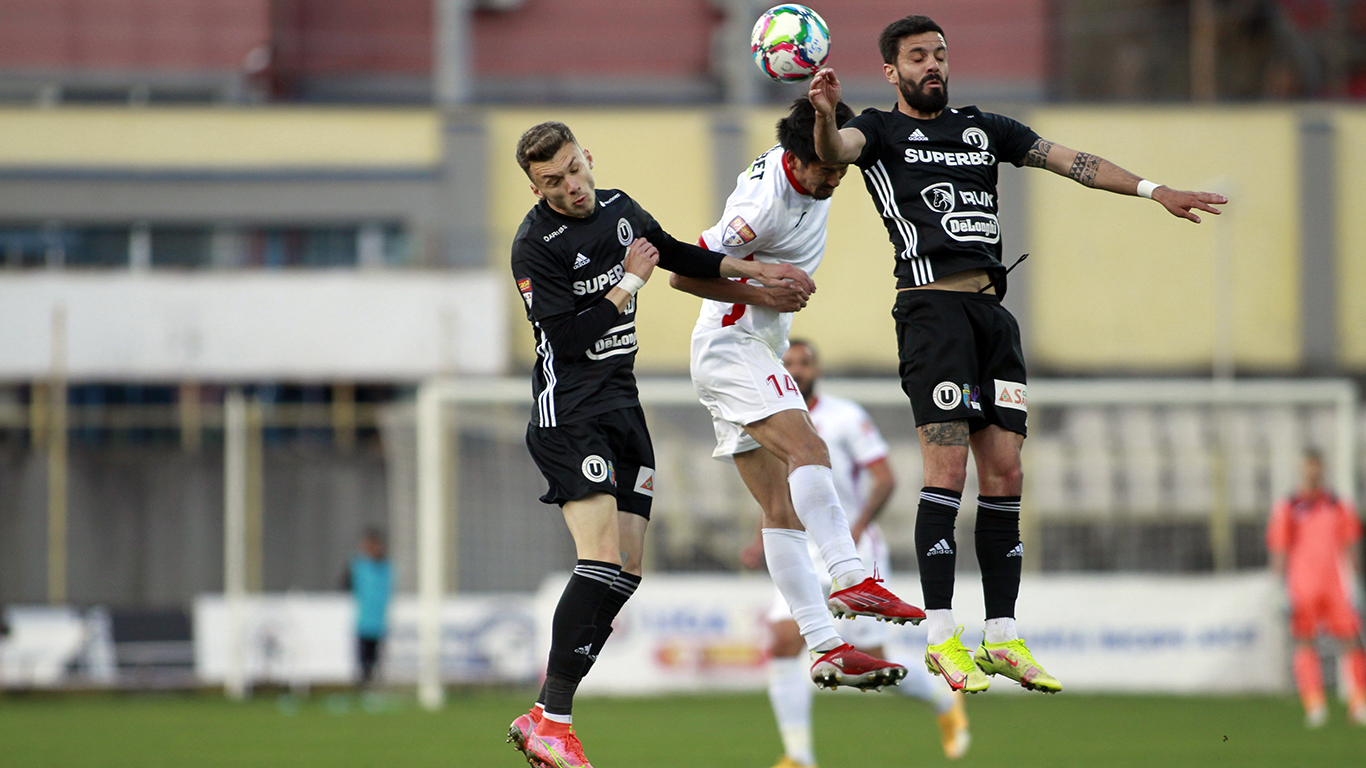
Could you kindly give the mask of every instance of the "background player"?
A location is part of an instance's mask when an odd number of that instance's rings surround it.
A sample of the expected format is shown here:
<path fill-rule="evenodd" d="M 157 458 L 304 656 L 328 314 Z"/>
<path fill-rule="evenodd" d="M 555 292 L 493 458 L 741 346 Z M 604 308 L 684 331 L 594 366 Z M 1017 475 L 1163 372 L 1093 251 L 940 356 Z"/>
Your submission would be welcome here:
<path fill-rule="evenodd" d="M 1192 208 L 1218 214 L 1212 205 L 1227 202 L 1221 195 L 1178 191 L 1148 182 L 1098 157 L 1048 142 L 1017 121 L 970 107 L 948 109 L 948 60 L 943 30 L 927 16 L 908 16 L 889 25 L 878 38 L 886 78 L 898 91 L 893 111 L 868 110 L 840 128 L 836 114 L 841 88 L 833 70 L 825 68 L 812 79 L 809 95 L 818 114 L 814 136 L 819 157 L 829 163 L 857 163 L 896 249 L 897 300 L 894 308 L 903 388 L 910 400 L 921 440 L 925 481 L 916 522 L 916 544 L 928 623 L 926 664 L 943 675 L 953 689 L 974 692 L 988 688 L 987 674 L 1003 674 L 1032 689 L 1056 693 L 1062 686 L 1043 670 L 1017 635 L 1014 616 L 1023 556 L 1018 524 L 1023 477 L 1019 454 L 1026 431 L 1026 376 L 1017 323 L 999 302 L 1006 288 L 997 217 L 997 163 L 1045 167 L 1093 188 L 1153 198 L 1175 215 L 1200 223 Z M 965 483 L 969 448 L 976 462 L 980 491 L 975 535 L 986 608 L 985 639 L 973 658 L 959 640 L 951 610 L 955 562 L 954 524 Z"/>
<path fill-rule="evenodd" d="M 816 393 L 816 383 L 821 373 L 817 353 L 811 342 L 793 339 L 782 359 L 806 402 L 813 424 L 830 451 L 831 466 L 843 508 L 860 511 L 851 529 L 866 569 L 886 577 L 891 575 L 890 554 L 876 520 L 895 489 L 895 478 L 887 458 L 888 446 L 863 407 L 850 400 Z M 782 596 L 777 594 L 769 615 L 772 644 L 768 667 L 770 700 L 786 753 L 776 768 L 797 768 L 815 765 L 811 726 L 814 691 L 807 682 L 806 665 L 799 660 L 804 642 Z M 927 702 L 935 712 L 945 755 L 953 760 L 966 753 L 970 737 L 961 694 L 946 689 L 926 673 L 912 668 L 894 691 Z M 836 628 L 847 641 L 871 655 L 882 658 L 889 630 L 885 623 L 842 620 Z M 761 539 L 743 551 L 746 567 L 763 567 L 763 549 Z M 813 563 L 821 559 L 818 551 L 811 547 Z M 829 589 L 828 574 L 822 584 Z"/>
<path fill-rule="evenodd" d="M 692 338 L 690 371 L 701 401 L 711 412 L 717 439 L 715 458 L 732 460 L 763 511 L 763 539 L 769 574 L 787 601 L 815 660 L 810 676 L 821 685 L 880 685 L 894 682 L 905 674 L 904 668 L 868 657 L 842 641 L 831 621 L 830 612 L 919 622 L 924 612 L 903 602 L 868 577 L 854 543 L 834 485 L 827 448 L 811 424 L 802 396 L 781 362 L 792 315 L 758 306 L 752 295 L 762 290 L 729 281 L 703 281 L 674 276 L 672 285 L 705 298 Z M 702 234 L 701 242 L 711 249 L 762 263 L 789 264 L 808 273 L 815 271 L 823 255 L 830 198 L 848 166 L 819 162 L 810 138 L 815 110 L 801 97 L 778 124 L 779 145 L 760 156 L 739 177 L 719 223 Z M 809 556 L 803 527 L 818 546 L 836 586 L 827 603 Z M 846 120 L 853 113 L 842 104 L 837 111 Z"/>
<path fill-rule="evenodd" d="M 528 129 L 517 142 L 516 157 L 540 202 L 527 214 L 513 241 L 511 265 L 536 338 L 537 361 L 532 383 L 536 403 L 526 437 L 529 452 L 550 486 L 541 501 L 560 505 L 579 558 L 555 611 L 546 681 L 536 706 L 512 723 L 508 738 L 532 761 L 564 768 L 589 765 L 570 724 L 573 694 L 611 633 L 611 621 L 639 584 L 644 537 L 653 491 L 653 451 L 634 380 L 636 294 L 656 266 L 697 277 L 750 277 L 801 300 L 815 288 L 808 275 L 790 266 L 745 262 L 677 241 L 662 230 L 652 216 L 620 190 L 595 190 L 591 157 L 562 122 L 546 122 Z"/>
<path fill-rule="evenodd" d="M 1310 449 L 1303 459 L 1301 486 L 1296 494 L 1275 504 L 1268 526 L 1267 541 L 1271 568 L 1286 580 L 1291 610 L 1291 631 L 1295 641 L 1293 670 L 1310 729 L 1325 725 L 1328 715 L 1323 686 L 1321 665 L 1314 643 L 1320 626 L 1340 643 L 1347 674 L 1350 720 L 1366 726 L 1366 655 L 1361 642 L 1361 622 L 1350 597 L 1360 575 L 1360 552 L 1361 524 L 1351 504 L 1328 491 L 1323 485 L 1324 467 L 1320 453 Z"/>

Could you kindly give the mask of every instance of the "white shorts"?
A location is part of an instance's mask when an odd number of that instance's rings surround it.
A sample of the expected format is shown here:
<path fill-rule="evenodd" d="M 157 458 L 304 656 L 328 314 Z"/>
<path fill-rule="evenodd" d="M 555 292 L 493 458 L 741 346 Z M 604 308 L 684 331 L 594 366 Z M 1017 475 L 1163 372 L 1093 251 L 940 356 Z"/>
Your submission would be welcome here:
<path fill-rule="evenodd" d="M 885 645 L 888 638 L 888 624 L 868 617 L 856 619 L 838 619 L 834 621 L 836 630 L 844 641 L 860 648 L 867 648 Z M 890 553 L 880 529 L 875 522 L 867 528 L 857 544 L 857 550 L 869 575 L 876 572 L 879 578 L 888 579 L 891 574 Z M 832 587 L 832 582 L 820 552 L 808 535 L 808 547 L 813 559 L 824 592 L 828 596 Z M 776 588 L 774 600 L 766 617 L 770 623 L 793 620 L 788 604 Z"/>
<path fill-rule="evenodd" d="M 712 457 L 724 460 L 759 447 L 758 443 L 744 431 L 744 427 L 781 411 L 795 409 L 807 410 L 804 399 L 773 348 L 755 336 L 731 328 L 709 329 L 698 328 L 692 333 L 690 371 L 698 397 L 711 413 L 718 443 Z"/>

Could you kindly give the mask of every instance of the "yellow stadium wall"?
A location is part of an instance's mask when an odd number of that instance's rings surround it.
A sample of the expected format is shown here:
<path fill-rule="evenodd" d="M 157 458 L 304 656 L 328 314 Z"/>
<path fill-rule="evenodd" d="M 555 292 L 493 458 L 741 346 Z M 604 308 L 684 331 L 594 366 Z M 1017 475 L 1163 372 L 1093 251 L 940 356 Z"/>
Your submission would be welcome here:
<path fill-rule="evenodd" d="M 141 109 L 64 107 L 59 109 L 0 109 L 0 168 L 185 170 L 326 169 L 428 169 L 440 167 L 443 157 L 441 114 L 430 109 L 225 108 L 170 107 Z"/>
<path fill-rule="evenodd" d="M 1215 294 L 1231 290 L 1234 358 L 1239 368 L 1293 370 L 1300 361 L 1298 158 L 1296 115 L 1289 109 L 1231 109 L 1204 111 L 1184 107 L 1167 109 L 1044 109 L 1031 115 L 1031 128 L 1047 139 L 1110 159 L 1142 176 L 1178 188 L 1223 192 L 1232 200 L 1221 217 L 1206 215 L 1200 226 L 1174 218 L 1156 203 L 1094 191 L 1047 172 L 1027 175 L 1031 257 L 1029 283 L 1030 336 L 1025 345 L 1034 361 L 1062 371 L 1185 371 L 1209 367 L 1215 351 Z M 1222 247 L 1231 258 L 1231 285 L 1215 285 L 1215 252 Z"/>
<path fill-rule="evenodd" d="M 1360 371 L 1366 368 L 1366 292 L 1362 291 L 1366 283 L 1366 165 L 1366 109 L 1340 110 L 1336 116 L 1337 253 L 1337 294 L 1339 321 L 1339 361 L 1342 366 Z"/>

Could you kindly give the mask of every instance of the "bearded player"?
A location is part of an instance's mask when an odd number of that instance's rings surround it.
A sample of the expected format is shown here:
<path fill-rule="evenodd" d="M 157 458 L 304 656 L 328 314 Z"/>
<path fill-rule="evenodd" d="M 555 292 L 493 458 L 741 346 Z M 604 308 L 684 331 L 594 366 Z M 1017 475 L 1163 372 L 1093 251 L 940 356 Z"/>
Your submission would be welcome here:
<path fill-rule="evenodd" d="M 1023 560 L 1019 521 L 1023 477 L 1020 454 L 1026 431 L 1027 397 L 1025 368 L 1017 322 L 1001 304 L 1006 285 L 997 212 L 997 164 L 1046 168 L 1090 187 L 1157 200 L 1172 214 L 1199 223 L 1195 209 L 1215 214 L 1226 199 L 1218 194 L 1178 191 L 1145 180 L 1099 157 L 1046 141 L 1017 121 L 972 107 L 948 108 L 949 58 L 943 30 L 926 16 L 908 16 L 890 24 L 878 38 L 886 78 L 898 91 L 892 111 L 868 110 L 841 126 L 837 115 L 841 88 L 833 70 L 823 69 L 813 78 L 808 94 L 818 114 L 813 139 L 823 162 L 858 164 L 895 248 L 898 295 L 894 306 L 902 385 L 910 400 L 921 442 L 925 483 L 920 495 L 915 537 L 928 629 L 927 667 L 943 676 L 953 689 L 976 693 L 989 687 L 988 675 L 1004 675 L 1032 690 L 1058 693 L 1062 685 L 1035 660 L 1016 631 L 1015 612 Z M 975 539 L 986 607 L 985 639 L 974 655 L 962 644 L 952 608 L 956 556 L 954 526 L 961 501 L 969 452 L 975 458 L 979 487 Z"/>
<path fill-rule="evenodd" d="M 693 334 L 690 370 L 701 402 L 710 410 L 718 443 L 712 456 L 733 462 L 762 510 L 764 551 L 769 573 L 787 603 L 814 660 L 809 674 L 818 685 L 872 687 L 895 683 L 907 673 L 904 667 L 874 658 L 843 642 L 830 616 L 871 616 L 899 623 L 923 620 L 923 611 L 898 599 L 867 573 L 857 551 L 832 478 L 828 448 L 813 428 L 803 397 L 780 360 L 788 345 L 791 314 L 762 306 L 762 288 L 734 281 L 700 280 L 674 274 L 670 285 L 706 298 Z M 702 234 L 700 242 L 709 249 L 756 263 L 791 265 L 810 275 L 823 256 L 830 197 L 848 168 L 844 163 L 821 163 L 810 140 L 815 114 L 808 99 L 800 98 L 778 124 L 779 145 L 760 156 L 739 177 L 719 223 Z M 806 547 L 808 534 L 818 547 L 835 585 L 827 600 Z M 853 111 L 841 103 L 837 114 L 848 120 Z"/>
<path fill-rule="evenodd" d="M 814 425 L 829 449 L 832 468 L 842 506 L 857 516 L 850 528 L 866 568 L 886 577 L 891 575 L 890 552 L 877 520 L 895 490 L 896 480 L 888 459 L 888 445 L 866 411 L 854 401 L 816 392 L 821 370 L 816 349 L 810 342 L 793 338 L 782 360 L 802 394 Z M 780 594 L 768 614 L 771 642 L 768 664 L 768 693 L 784 749 L 784 757 L 774 768 L 815 768 L 812 720 L 813 689 L 806 681 L 806 668 L 798 660 L 805 644 Z M 971 740 L 962 694 L 950 691 L 927 672 L 912 669 L 894 690 L 899 695 L 924 701 L 934 712 L 946 758 L 957 759 L 965 755 Z M 890 634 L 885 623 L 841 620 L 836 627 L 851 644 L 876 657 L 881 657 Z M 741 556 L 746 567 L 761 568 L 763 552 L 761 540 L 747 547 Z M 813 562 L 820 559 L 819 552 L 810 549 Z"/>
<path fill-rule="evenodd" d="M 808 276 L 790 266 L 745 262 L 675 240 L 637 203 L 621 190 L 596 190 L 591 157 L 564 123 L 546 122 L 529 128 L 517 143 L 516 158 L 539 202 L 528 212 L 513 241 L 511 267 L 536 339 L 537 363 L 531 380 L 535 404 L 526 437 L 528 450 L 549 486 L 541 501 L 560 506 L 579 558 L 556 608 L 545 684 L 535 705 L 512 723 L 507 737 L 532 763 L 559 768 L 590 768 L 571 723 L 574 693 L 612 632 L 612 620 L 640 583 L 645 532 L 653 499 L 654 456 L 634 378 L 636 296 L 656 266 L 697 277 L 735 276 L 755 279 L 771 287 L 771 295 L 801 301 L 815 287 Z"/>

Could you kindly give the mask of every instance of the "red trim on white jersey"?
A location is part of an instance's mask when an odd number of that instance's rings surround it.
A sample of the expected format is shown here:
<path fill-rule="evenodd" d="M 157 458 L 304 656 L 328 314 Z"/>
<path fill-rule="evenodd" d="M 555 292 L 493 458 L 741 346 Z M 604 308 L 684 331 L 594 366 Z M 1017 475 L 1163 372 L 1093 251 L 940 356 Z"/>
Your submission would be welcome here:
<path fill-rule="evenodd" d="M 722 327 L 728 327 L 734 325 L 738 320 L 744 316 L 747 304 L 732 304 L 732 309 L 722 317 Z M 700 248 L 708 249 L 704 236 L 700 236 L 697 243 Z M 749 261 L 753 261 L 753 254 L 745 256 L 743 260 Z M 730 278 L 733 280 L 740 280 L 744 278 Z"/>
<path fill-rule="evenodd" d="M 782 166 L 785 173 L 786 177 L 796 191 L 801 194 L 807 196 L 811 196 L 811 192 L 804 188 L 792 172 L 790 164 L 790 152 L 785 151 L 782 156 Z"/>

